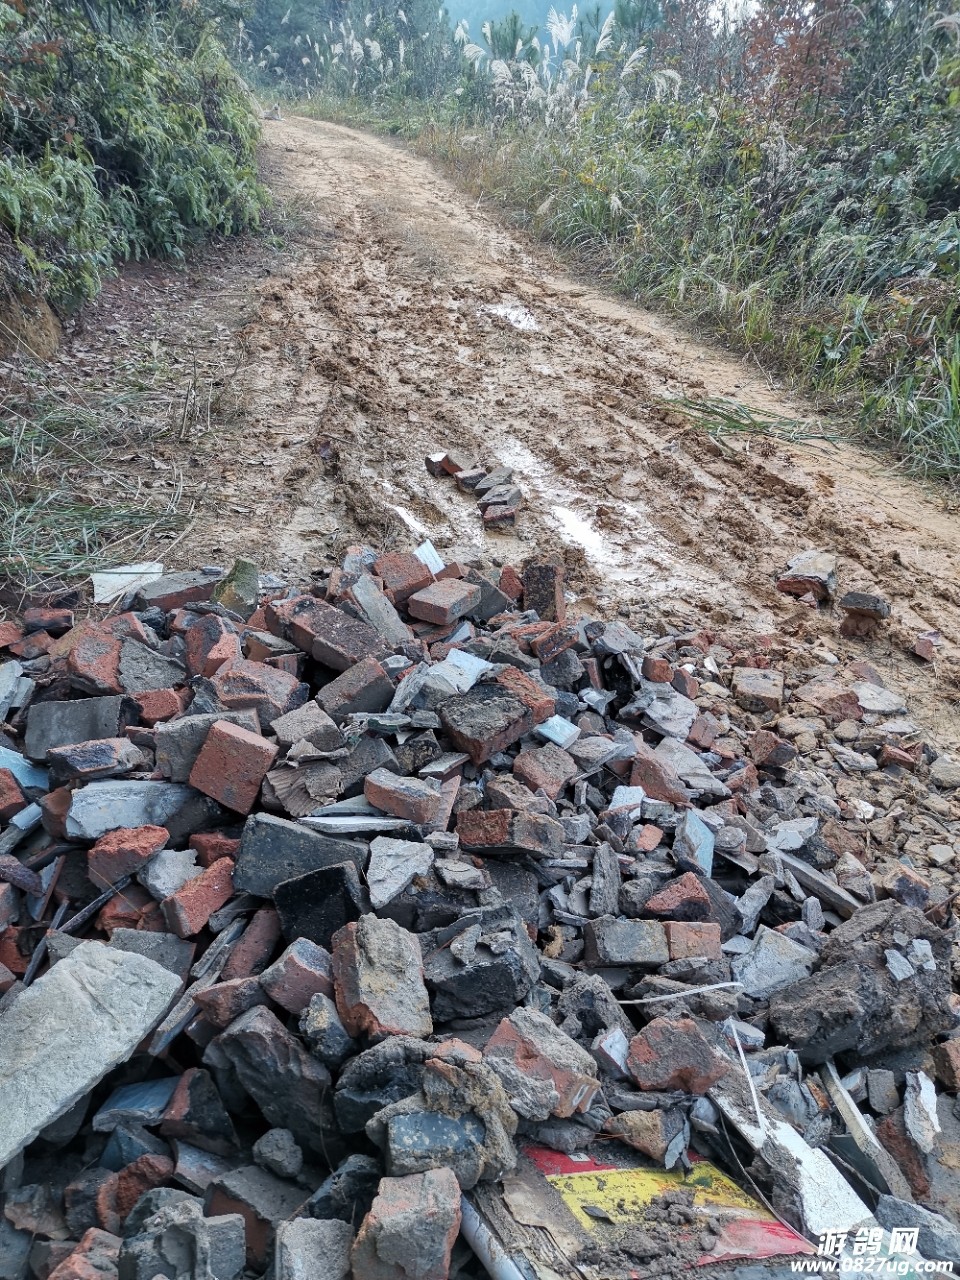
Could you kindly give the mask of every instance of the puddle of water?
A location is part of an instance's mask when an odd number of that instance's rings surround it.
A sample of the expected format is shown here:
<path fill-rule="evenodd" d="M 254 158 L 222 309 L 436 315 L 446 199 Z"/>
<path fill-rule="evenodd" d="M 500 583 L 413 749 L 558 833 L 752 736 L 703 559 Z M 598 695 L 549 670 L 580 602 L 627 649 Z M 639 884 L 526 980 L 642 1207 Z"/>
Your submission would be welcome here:
<path fill-rule="evenodd" d="M 550 467 L 518 441 L 510 439 L 497 450 L 500 462 L 514 469 L 519 482 L 540 490 L 546 502 L 546 511 L 558 528 L 559 535 L 566 544 L 581 548 L 589 561 L 609 580 L 619 582 L 643 582 L 645 594 L 651 599 L 698 594 L 699 590 L 711 583 L 711 575 L 677 562 L 669 546 L 645 518 L 640 507 L 623 501 L 610 502 L 622 520 L 621 530 L 630 534 L 630 540 L 622 546 L 599 530 L 590 518 L 573 508 L 584 504 L 582 497 Z"/>
<path fill-rule="evenodd" d="M 518 304 L 502 304 L 487 304 L 478 308 L 478 314 L 489 314 L 504 319 L 515 328 L 522 331 L 538 331 L 540 327 L 531 312 Z"/>

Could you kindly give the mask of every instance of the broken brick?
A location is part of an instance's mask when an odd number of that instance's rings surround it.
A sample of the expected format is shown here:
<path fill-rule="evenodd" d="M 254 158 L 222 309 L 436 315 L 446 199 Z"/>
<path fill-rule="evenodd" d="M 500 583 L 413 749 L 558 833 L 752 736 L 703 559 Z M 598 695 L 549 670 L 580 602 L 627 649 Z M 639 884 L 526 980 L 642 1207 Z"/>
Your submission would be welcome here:
<path fill-rule="evenodd" d="M 145 826 L 136 828 L 117 828 L 102 835 L 88 852 L 88 871 L 94 883 L 101 887 L 115 883 L 123 877 L 138 872 L 153 855 L 165 848 L 169 839 L 169 830 L 160 826 Z"/>
<path fill-rule="evenodd" d="M 17 813 L 26 808 L 28 802 L 17 780 L 9 769 L 0 768 L 0 821 L 6 823 Z"/>
<path fill-rule="evenodd" d="M 391 552 L 379 556 L 373 566 L 373 572 L 382 580 L 385 593 L 395 606 L 404 604 L 413 594 L 429 585 L 434 579 L 434 574 L 413 552 Z"/>
<path fill-rule="evenodd" d="M 212 914 L 225 904 L 233 894 L 233 874 L 234 864 L 228 859 L 220 859 L 199 876 L 189 880 L 174 894 L 162 901 L 161 909 L 168 928 L 182 938 L 192 937 L 204 927 Z"/>
<path fill-rule="evenodd" d="M 542 790 L 552 800 L 557 799 L 569 780 L 579 773 L 577 764 L 566 751 L 550 742 L 539 748 L 526 748 L 517 755 L 513 765 L 513 773 L 533 791 Z"/>
<path fill-rule="evenodd" d="M 192 677 L 200 676 L 211 677 L 226 664 L 241 659 L 240 640 L 235 631 L 220 617 L 214 614 L 199 616 L 185 631 L 185 661 L 188 674 Z"/>
<path fill-rule="evenodd" d="M 628 1070 L 640 1089 L 661 1091 L 678 1090 L 694 1094 L 703 1094 L 730 1070 L 729 1063 L 714 1051 L 694 1021 L 689 1018 L 657 1017 L 650 1022 L 630 1042 L 627 1060 Z"/>
<path fill-rule="evenodd" d="M 798 752 L 794 745 L 767 730 L 759 730 L 753 736 L 750 743 L 750 753 L 757 766 L 763 768 L 783 768 L 796 758 Z"/>
<path fill-rule="evenodd" d="M 234 945 L 221 975 L 222 982 L 238 978 L 260 975 L 269 965 L 282 933 L 278 913 L 273 906 L 264 906 L 254 913 L 242 935 Z"/>
<path fill-rule="evenodd" d="M 441 705 L 440 716 L 444 729 L 454 746 L 467 753 L 474 764 L 481 763 L 505 748 L 531 730 L 537 722 L 528 706 L 502 683 L 478 683 L 464 695 L 450 698 Z"/>
<path fill-rule="evenodd" d="M 321 688 L 316 699 L 317 704 L 334 722 L 339 723 L 352 714 L 366 712 L 371 713 L 385 710 L 391 703 L 396 689 L 379 662 L 371 657 L 359 662 Z"/>
<path fill-rule="evenodd" d="M 722 960 L 720 924 L 710 923 L 692 923 L 676 921 L 665 921 L 664 925 L 671 960 L 678 960 L 699 957 L 715 960 Z"/>
<path fill-rule="evenodd" d="M 227 857 L 235 859 L 240 843 L 239 838 L 229 837 L 218 831 L 213 832 L 198 832 L 190 837 L 190 847 L 197 851 L 197 863 L 205 868 L 222 858 Z"/>
<path fill-rule="evenodd" d="M 187 706 L 190 694 L 188 690 L 170 688 L 155 690 L 147 690 L 136 693 L 132 696 L 139 709 L 141 723 L 149 727 L 168 721 L 183 713 Z"/>
<path fill-rule="evenodd" d="M 709 920 L 711 913 L 711 898 L 704 888 L 699 876 L 692 872 L 687 872 L 673 880 L 647 900 L 643 910 L 652 915 L 676 921 L 686 921 L 690 922 Z"/>
<path fill-rule="evenodd" d="M 439 783 L 431 779 L 408 778 L 384 768 L 378 768 L 364 778 L 364 796 L 369 802 L 381 811 L 417 824 L 429 824 L 437 813 L 441 798 Z"/>
<path fill-rule="evenodd" d="M 301 1014 L 308 1007 L 313 996 L 320 993 L 330 998 L 334 996 L 332 958 L 326 949 L 304 938 L 299 938 L 290 944 L 277 961 L 261 974 L 260 982 L 272 1000 L 290 1013 Z"/>
<path fill-rule="evenodd" d="M 411 595 L 406 605 L 412 617 L 437 625 L 446 625 L 470 613 L 480 602 L 482 592 L 480 587 L 458 579 L 441 579 Z"/>
<path fill-rule="evenodd" d="M 294 675 L 262 663 L 239 660 L 226 667 L 220 668 L 210 682 L 217 698 L 225 709 L 235 711 L 249 709 L 257 712 L 261 726 L 270 726 L 276 719 L 302 705 L 307 700 L 309 689 Z"/>
<path fill-rule="evenodd" d="M 545 1014 L 533 1009 L 520 1007 L 500 1022 L 488 1041 L 483 1052 L 483 1060 L 497 1072 L 500 1063 L 506 1062 L 522 1076 L 547 1083 L 555 1093 L 546 1114 L 568 1117 L 590 1108 L 599 1090 L 596 1062 L 591 1055 L 551 1021 Z M 510 1093 L 509 1077 L 504 1083 Z"/>
<path fill-rule="evenodd" d="M 644 679 L 659 683 L 671 683 L 674 674 L 672 666 L 668 660 L 652 655 L 647 655 L 642 659 L 641 668 L 641 674 Z"/>
<path fill-rule="evenodd" d="M 423 977 L 423 962 L 419 939 L 391 920 L 366 915 L 340 929 L 332 938 L 332 962 L 337 1010 L 348 1033 L 355 1038 L 364 1035 L 375 1041 L 394 1035 L 426 1036 L 433 1032 L 429 1001 Z"/>
<path fill-rule="evenodd" d="M 279 748 L 252 731 L 225 721 L 217 721 L 211 727 L 189 775 L 189 784 L 237 813 L 249 814 L 257 798 L 263 780 L 277 756 Z"/>
<path fill-rule="evenodd" d="M 359 1280 L 447 1280 L 450 1274 L 452 1250 L 460 1229 L 461 1217 L 461 1191 L 454 1172 L 449 1168 L 438 1168 L 419 1174 L 381 1179 L 371 1209 L 362 1222 L 352 1249 L 352 1274 Z"/>
<path fill-rule="evenodd" d="M 516 697 L 530 710 L 533 718 L 533 725 L 538 725 L 555 714 L 556 700 L 546 687 L 525 673 L 512 666 L 507 666 L 495 676 L 495 683 L 512 693 Z"/>
<path fill-rule="evenodd" d="M 373 627 L 333 606 L 310 596 L 300 596 L 290 600 L 270 602 L 266 609 L 268 627 L 273 633 L 288 639 L 316 660 L 335 670 L 344 671 L 366 657 L 379 657 L 384 651 L 384 640 Z"/>
<path fill-rule="evenodd" d="M 247 976 L 219 982 L 196 994 L 195 1000 L 210 1024 L 218 1030 L 225 1029 L 249 1009 L 268 1003 L 268 997 L 256 976 Z"/>
<path fill-rule="evenodd" d="M 759 712 L 780 710 L 784 699 L 784 680 L 782 672 L 775 670 L 767 670 L 751 667 L 736 667 L 733 674 L 732 692 L 736 701 L 747 710 Z"/>

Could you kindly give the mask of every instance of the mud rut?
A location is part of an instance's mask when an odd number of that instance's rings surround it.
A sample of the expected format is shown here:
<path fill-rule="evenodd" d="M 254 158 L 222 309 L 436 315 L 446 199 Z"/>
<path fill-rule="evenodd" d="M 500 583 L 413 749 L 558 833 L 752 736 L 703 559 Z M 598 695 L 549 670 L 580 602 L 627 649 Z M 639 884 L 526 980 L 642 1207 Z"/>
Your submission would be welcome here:
<path fill-rule="evenodd" d="M 268 160 L 278 193 L 292 200 L 307 225 L 307 246 L 295 264 L 262 283 L 256 317 L 242 333 L 246 357 L 240 372 L 245 424 L 239 441 L 226 441 L 217 496 L 210 495 L 190 538 L 190 557 L 253 550 L 264 565 L 288 573 L 322 566 L 337 549 L 358 539 L 396 547 L 429 536 L 447 556 L 517 562 L 537 551 L 562 555 L 583 610 L 734 630 L 793 632 L 810 640 L 812 669 L 833 655 L 869 658 L 889 682 L 910 695 L 915 718 L 943 742 L 960 741 L 955 638 L 960 634 L 960 525 L 937 497 L 898 476 L 889 464 L 852 447 L 717 444 L 664 409 L 661 397 L 685 393 L 732 397 L 754 408 L 802 418 L 812 410 L 773 391 L 760 375 L 657 318 L 576 283 L 480 209 L 429 165 L 392 145 L 338 126 L 297 119 L 265 125 Z M 893 603 L 893 621 L 884 639 L 865 643 L 840 640 L 835 616 L 815 614 L 773 590 L 774 575 L 790 554 L 812 545 L 839 554 L 842 589 L 877 589 Z M 484 535 L 472 497 L 425 473 L 423 456 L 441 448 L 514 468 L 526 502 L 515 532 Z M 944 634 L 936 665 L 922 667 L 904 651 L 918 633 L 932 630 Z M 495 308 L 522 307 L 530 327 L 520 328 Z M 247 514 L 231 516 L 223 497 Z"/>

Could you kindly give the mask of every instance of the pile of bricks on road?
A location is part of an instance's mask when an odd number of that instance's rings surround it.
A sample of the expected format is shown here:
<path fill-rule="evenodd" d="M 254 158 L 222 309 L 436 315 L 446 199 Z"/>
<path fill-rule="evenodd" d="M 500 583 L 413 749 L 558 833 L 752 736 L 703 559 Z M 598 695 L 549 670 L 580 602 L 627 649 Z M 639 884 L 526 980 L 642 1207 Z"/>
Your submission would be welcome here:
<path fill-rule="evenodd" d="M 866 665 L 790 648 L 773 637 L 640 633 L 625 623 L 568 616 L 562 568 L 537 562 L 488 576 L 424 546 L 408 553 L 355 548 L 310 591 L 278 588 L 241 560 L 228 575 L 189 571 L 147 583 L 109 615 L 77 620 L 63 604 L 29 608 L 0 627 L 0 1187 L 0 1278 L 59 1280 L 271 1276 L 278 1280 L 429 1280 L 485 1274 L 459 1236 L 462 1193 L 509 1174 L 527 1142 L 574 1154 L 599 1141 L 625 1143 L 660 1167 L 684 1169 L 696 1149 L 729 1166 L 801 1232 L 817 1232 L 798 1153 L 847 1178 L 880 1224 L 919 1225 L 921 1245 L 956 1258 L 960 1177 L 960 1007 L 950 985 L 960 765 L 926 745 L 899 697 Z"/>

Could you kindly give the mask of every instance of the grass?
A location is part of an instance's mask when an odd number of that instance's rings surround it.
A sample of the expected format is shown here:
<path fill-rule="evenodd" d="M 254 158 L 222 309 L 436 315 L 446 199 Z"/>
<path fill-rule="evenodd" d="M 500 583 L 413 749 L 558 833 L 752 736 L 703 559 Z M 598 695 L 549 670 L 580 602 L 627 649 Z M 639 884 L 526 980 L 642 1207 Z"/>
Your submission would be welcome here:
<path fill-rule="evenodd" d="M 8 585 L 23 591 L 42 590 L 49 582 L 84 576 L 119 559 L 133 559 L 149 540 L 173 532 L 179 525 L 183 486 L 178 474 L 163 494 L 148 490 L 136 469 L 111 464 L 110 455 L 120 442 L 129 442 L 130 399 L 122 396 L 98 396 L 83 404 L 45 377 L 45 385 L 31 393 L 21 385 L 10 385 L 0 397 L 0 420 L 6 424 L 0 437 L 0 575 Z M 42 371 L 34 370 L 34 377 L 44 377 Z"/>
<path fill-rule="evenodd" d="M 693 427 L 704 430 L 722 446 L 726 434 L 774 439 L 792 445 L 820 442 L 836 443 L 840 437 L 837 433 L 818 430 L 816 424 L 756 410 L 737 402 L 723 398 L 694 399 L 687 397 L 677 397 L 662 400 L 665 406 L 681 414 Z"/>
<path fill-rule="evenodd" d="M 890 226 L 895 211 L 873 212 L 871 183 L 850 184 L 862 214 L 853 232 L 837 221 L 813 171 L 790 173 L 791 195 L 773 221 L 752 193 L 759 176 L 714 177 L 737 141 L 698 121 L 678 102 L 626 117 L 607 99 L 590 105 L 575 127 L 563 130 L 520 120 L 465 121 L 442 104 L 340 99 L 324 93 L 295 108 L 307 114 L 402 137 L 420 153 L 439 161 L 463 189 L 496 207 L 527 232 L 570 253 L 579 265 L 639 302 L 697 325 L 768 369 L 787 374 L 794 386 L 835 417 L 839 428 L 889 452 L 911 474 L 960 486 L 960 288 L 948 265 L 897 276 L 898 263 L 936 259 L 938 224 Z M 790 431 L 755 421 L 704 420 L 700 423 L 716 434 L 736 430 Z"/>

